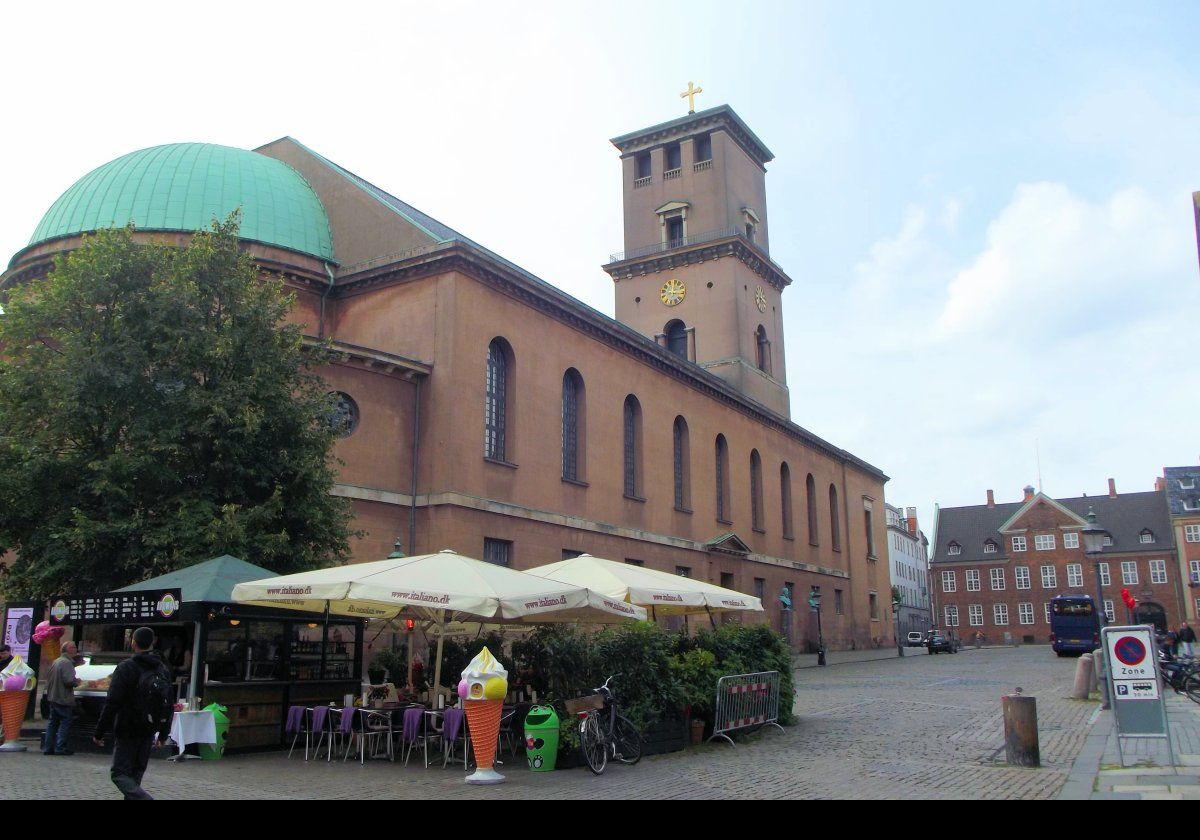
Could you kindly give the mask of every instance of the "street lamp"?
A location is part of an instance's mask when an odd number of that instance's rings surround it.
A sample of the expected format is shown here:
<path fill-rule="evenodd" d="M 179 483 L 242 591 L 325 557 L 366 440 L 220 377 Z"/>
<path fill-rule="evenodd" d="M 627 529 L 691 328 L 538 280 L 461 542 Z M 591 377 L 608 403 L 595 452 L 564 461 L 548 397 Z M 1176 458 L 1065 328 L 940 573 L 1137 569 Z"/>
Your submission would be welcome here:
<path fill-rule="evenodd" d="M 900 620 L 900 610 L 902 603 L 902 599 L 898 587 L 893 586 L 892 601 L 895 629 L 894 631 L 897 648 L 898 657 L 903 657 L 904 653 L 903 646 L 901 642 L 899 622 Z"/>
<path fill-rule="evenodd" d="M 402 559 L 406 556 L 402 549 L 402 544 L 400 538 L 397 538 L 394 543 L 393 550 L 386 559 Z"/>
<path fill-rule="evenodd" d="M 823 638 L 823 634 L 820 608 L 821 594 L 817 587 L 813 587 L 810 592 L 808 602 L 813 611 L 817 614 L 818 634 L 818 658 L 817 662 L 818 666 L 824 666 L 827 664 L 826 659 L 826 653 Z"/>
<path fill-rule="evenodd" d="M 1094 508 L 1090 507 L 1087 516 L 1087 524 L 1081 531 L 1085 554 L 1093 563 L 1096 576 L 1098 601 L 1097 606 L 1100 627 L 1105 626 L 1107 617 L 1104 607 L 1102 578 L 1100 572 L 1100 558 L 1104 545 L 1104 539 L 1108 532 L 1097 525 L 1097 519 Z"/>

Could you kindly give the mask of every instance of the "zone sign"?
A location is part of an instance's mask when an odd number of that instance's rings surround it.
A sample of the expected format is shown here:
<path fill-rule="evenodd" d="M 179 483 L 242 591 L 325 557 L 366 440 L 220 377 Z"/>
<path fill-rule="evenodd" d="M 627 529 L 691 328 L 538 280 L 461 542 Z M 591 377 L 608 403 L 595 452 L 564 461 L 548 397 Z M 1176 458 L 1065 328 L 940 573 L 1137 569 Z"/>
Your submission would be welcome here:
<path fill-rule="evenodd" d="M 1145 680 L 1156 676 L 1154 662 L 1150 659 L 1152 647 L 1148 631 L 1132 630 L 1113 634 L 1108 637 L 1110 658 L 1113 680 Z"/>

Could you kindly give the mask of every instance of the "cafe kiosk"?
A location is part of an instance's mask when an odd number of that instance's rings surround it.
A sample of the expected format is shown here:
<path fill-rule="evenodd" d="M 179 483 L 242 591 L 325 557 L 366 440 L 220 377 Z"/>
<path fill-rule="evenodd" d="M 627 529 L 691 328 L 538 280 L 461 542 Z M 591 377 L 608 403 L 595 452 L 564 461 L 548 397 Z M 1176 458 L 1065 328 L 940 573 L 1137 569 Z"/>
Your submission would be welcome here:
<path fill-rule="evenodd" d="M 216 703 L 226 707 L 230 722 L 227 750 L 273 749 L 283 744 L 283 728 L 288 706 L 323 704 L 360 691 L 363 657 L 364 621 L 237 604 L 230 597 L 235 584 L 274 576 L 271 571 L 227 555 L 101 595 L 50 599 L 50 623 L 72 627 L 83 652 L 93 652 L 96 661 L 116 662 L 129 651 L 129 637 L 138 626 L 152 626 L 158 638 L 156 646 L 172 670 L 179 702 L 195 707 Z M 88 736 L 108 685 L 104 679 L 80 687 L 84 731 Z"/>

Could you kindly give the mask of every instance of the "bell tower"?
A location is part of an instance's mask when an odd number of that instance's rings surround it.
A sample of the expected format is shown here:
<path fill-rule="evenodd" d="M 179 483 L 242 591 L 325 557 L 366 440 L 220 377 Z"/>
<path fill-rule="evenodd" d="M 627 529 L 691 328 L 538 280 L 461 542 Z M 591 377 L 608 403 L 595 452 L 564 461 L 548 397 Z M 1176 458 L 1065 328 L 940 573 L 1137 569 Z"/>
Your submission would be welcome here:
<path fill-rule="evenodd" d="M 700 365 L 752 399 L 783 416 L 790 416 L 785 372 L 781 294 L 792 280 L 770 260 L 765 185 L 766 165 L 774 156 L 729 106 L 723 105 L 612 139 L 621 154 L 623 183 L 624 251 L 613 255 L 604 269 L 615 280 L 615 318 L 682 357 Z"/>

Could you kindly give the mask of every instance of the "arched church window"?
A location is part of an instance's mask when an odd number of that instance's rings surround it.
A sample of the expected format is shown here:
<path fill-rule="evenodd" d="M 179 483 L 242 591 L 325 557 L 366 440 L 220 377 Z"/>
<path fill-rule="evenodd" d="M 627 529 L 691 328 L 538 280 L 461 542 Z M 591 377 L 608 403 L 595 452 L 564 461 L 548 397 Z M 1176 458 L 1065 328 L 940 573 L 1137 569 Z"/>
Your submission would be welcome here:
<path fill-rule="evenodd" d="M 792 495 L 790 469 L 787 463 L 783 462 L 780 468 L 781 514 L 782 533 L 785 538 L 790 539 L 794 538 L 792 512 Z"/>
<path fill-rule="evenodd" d="M 623 483 L 625 496 L 632 498 L 640 498 L 642 480 L 641 457 L 642 440 L 640 403 L 634 395 L 628 395 L 624 404 L 624 440 Z"/>
<path fill-rule="evenodd" d="M 688 510 L 690 506 L 690 451 L 688 425 L 682 416 L 677 416 L 674 421 L 673 434 L 673 467 L 675 506 L 677 510 Z"/>
<path fill-rule="evenodd" d="M 581 481 L 581 470 L 585 420 L 585 396 L 583 380 L 578 371 L 572 368 L 564 374 L 562 386 L 562 478 L 572 481 Z"/>
<path fill-rule="evenodd" d="M 831 545 L 834 551 L 840 551 L 840 522 L 838 508 L 838 496 L 836 486 L 831 484 L 829 490 L 831 533 Z"/>
<path fill-rule="evenodd" d="M 769 374 L 771 373 L 771 363 L 770 343 L 764 326 L 760 325 L 756 331 L 757 363 L 757 367 L 762 371 Z"/>
<path fill-rule="evenodd" d="M 807 475 L 806 484 L 806 500 L 807 504 L 808 536 L 810 545 L 815 546 L 819 545 L 819 538 L 817 504 L 815 482 L 813 475 L 811 473 Z"/>
<path fill-rule="evenodd" d="M 337 391 L 329 394 L 332 404 L 330 423 L 335 434 L 340 438 L 348 438 L 356 429 L 360 420 L 360 414 L 358 404 L 349 395 L 343 392 Z"/>
<path fill-rule="evenodd" d="M 715 487 L 717 519 L 723 522 L 730 522 L 729 497 L 729 477 L 728 446 L 724 435 L 717 435 L 715 449 Z"/>
<path fill-rule="evenodd" d="M 499 461 L 505 461 L 507 454 L 506 438 L 509 426 L 508 420 L 509 390 L 511 382 L 511 350 L 506 341 L 497 337 L 489 344 L 486 373 L 485 398 L 485 457 Z"/>
<path fill-rule="evenodd" d="M 750 479 L 752 526 L 754 530 L 763 531 L 763 510 L 762 471 L 761 458 L 757 450 L 752 450 L 750 460 Z"/>

